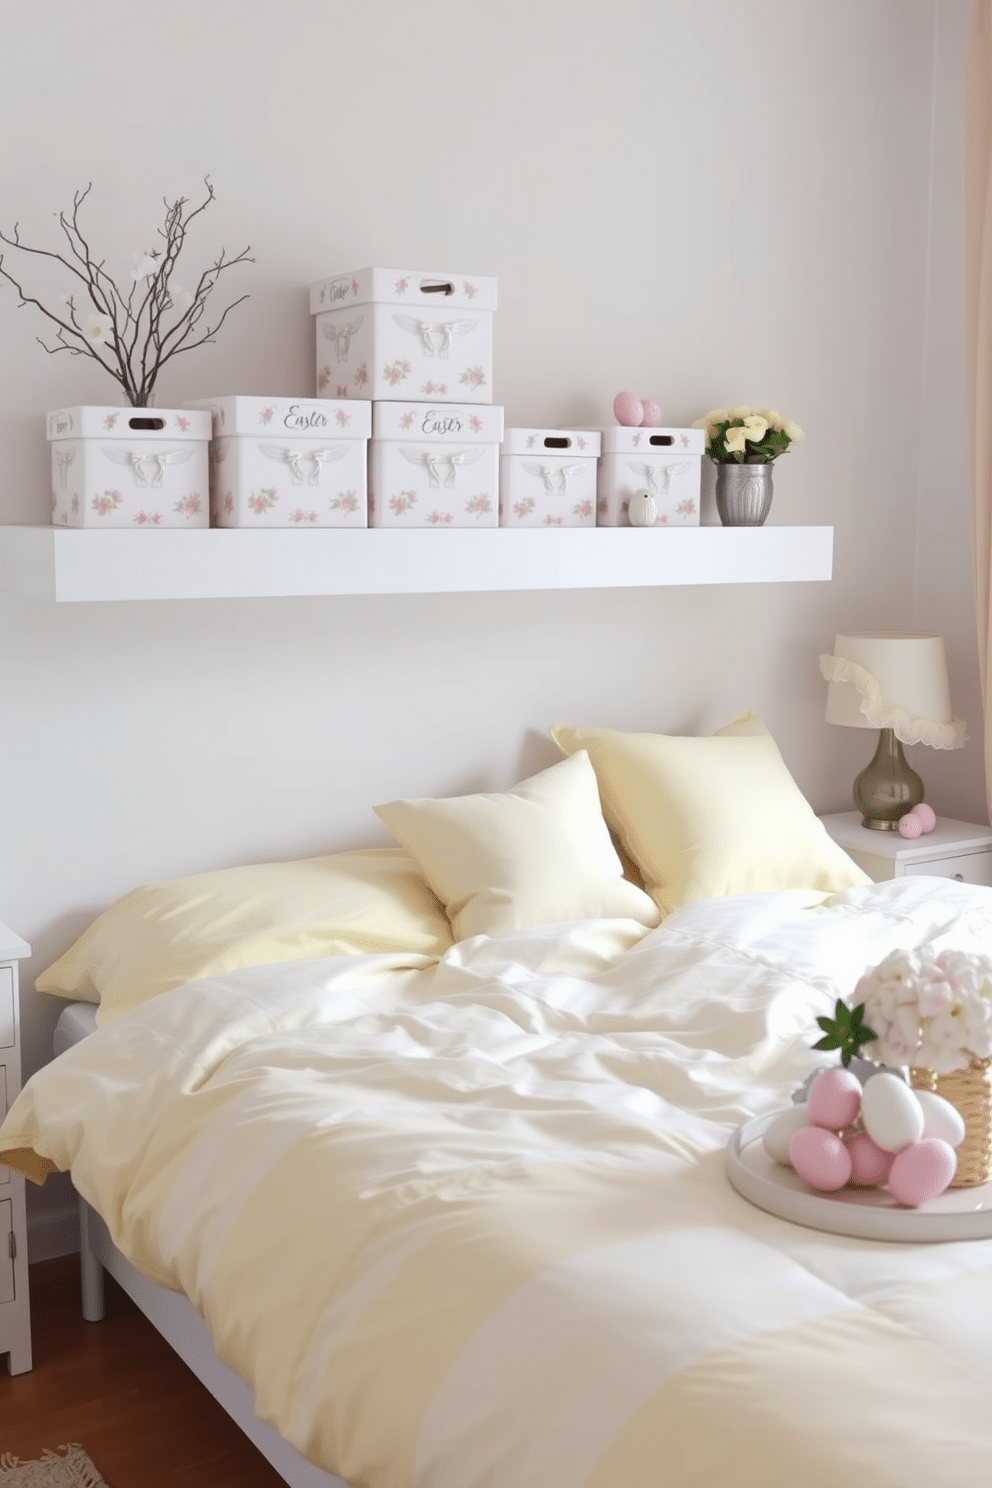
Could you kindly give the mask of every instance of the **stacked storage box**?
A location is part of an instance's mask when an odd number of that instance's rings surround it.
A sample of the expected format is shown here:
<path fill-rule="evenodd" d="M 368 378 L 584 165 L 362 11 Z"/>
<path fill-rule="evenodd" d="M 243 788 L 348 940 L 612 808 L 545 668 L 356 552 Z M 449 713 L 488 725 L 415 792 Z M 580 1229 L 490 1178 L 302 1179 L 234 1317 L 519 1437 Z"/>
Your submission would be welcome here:
<path fill-rule="evenodd" d="M 208 526 L 208 451 L 211 427 L 209 413 L 180 410 L 138 410 L 118 407 L 76 406 L 48 413 L 46 434 L 52 450 L 52 523 L 72 527 L 125 527 L 198 528 Z"/>
<path fill-rule="evenodd" d="M 210 504 L 212 525 L 222 527 L 364 527 L 368 525 L 367 456 L 372 404 L 366 401 L 303 400 L 229 396 L 194 402 L 188 407 L 205 410 L 212 420 L 213 436 L 210 448 Z"/>
<path fill-rule="evenodd" d="M 311 310 L 315 318 L 318 395 L 335 398 L 490 403 L 492 398 L 492 328 L 497 289 L 495 278 L 375 268 L 366 268 L 319 281 L 310 288 Z"/>
<path fill-rule="evenodd" d="M 508 429 L 505 436 L 500 457 L 500 525 L 520 527 L 596 526 L 597 466 L 601 443 L 600 431 L 524 429 Z"/>
<path fill-rule="evenodd" d="M 372 416 L 369 470 L 369 526 L 495 526 L 498 522 L 499 445 L 503 432 L 503 409 L 492 404 L 492 325 L 497 289 L 495 278 L 367 267 L 334 276 L 312 284 L 310 298 L 315 327 L 318 394 L 338 399 L 371 398 Z"/>
<path fill-rule="evenodd" d="M 599 472 L 597 518 L 599 526 L 627 526 L 630 496 L 645 489 L 653 496 L 657 512 L 656 525 L 697 526 L 700 520 L 701 467 L 704 450 L 704 430 L 696 429 L 617 426 L 603 430 L 602 458 Z"/>
<path fill-rule="evenodd" d="M 370 525 L 381 527 L 465 526 L 490 527 L 498 525 L 499 444 L 504 430 L 502 407 L 379 401 L 374 403 L 370 463 Z"/>

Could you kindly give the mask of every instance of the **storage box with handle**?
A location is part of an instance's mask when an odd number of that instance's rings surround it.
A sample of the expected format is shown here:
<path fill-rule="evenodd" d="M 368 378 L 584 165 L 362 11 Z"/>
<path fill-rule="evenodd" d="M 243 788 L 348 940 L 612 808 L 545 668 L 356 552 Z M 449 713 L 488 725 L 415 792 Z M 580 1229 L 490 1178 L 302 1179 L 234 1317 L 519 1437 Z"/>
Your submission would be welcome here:
<path fill-rule="evenodd" d="M 209 526 L 208 461 L 211 424 L 209 412 L 184 409 L 137 409 L 125 407 L 73 406 L 47 414 L 47 436 L 52 452 L 52 524 L 80 528 L 197 528 Z"/>
<path fill-rule="evenodd" d="M 493 400 L 492 331 L 498 284 L 493 277 L 400 269 L 366 268 L 321 280 L 311 286 L 310 299 L 316 334 L 317 395 L 325 398 L 475 403 L 489 403 Z"/>
<path fill-rule="evenodd" d="M 512 428 L 506 431 L 500 453 L 500 525 L 507 527 L 596 526 L 597 468 L 602 438 L 599 431 Z"/>
<path fill-rule="evenodd" d="M 639 491 L 647 491 L 653 497 L 657 526 L 697 526 L 700 520 L 701 467 L 704 450 L 704 430 L 696 429 L 616 426 L 602 430 L 602 456 L 599 467 L 597 517 L 599 526 L 629 526 L 628 508 L 631 497 Z"/>

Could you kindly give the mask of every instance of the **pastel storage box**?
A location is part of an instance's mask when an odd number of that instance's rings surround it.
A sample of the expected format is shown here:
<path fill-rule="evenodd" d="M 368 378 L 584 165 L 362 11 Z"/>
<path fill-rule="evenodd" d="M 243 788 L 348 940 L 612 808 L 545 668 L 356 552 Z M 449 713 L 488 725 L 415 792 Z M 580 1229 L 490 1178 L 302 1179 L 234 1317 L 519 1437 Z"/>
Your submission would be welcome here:
<path fill-rule="evenodd" d="M 656 525 L 689 526 L 699 525 L 702 456 L 704 451 L 704 430 L 616 426 L 603 431 L 598 486 L 597 522 L 602 526 L 629 525 L 628 508 L 631 495 L 646 489 L 654 497 L 657 513 Z"/>
<path fill-rule="evenodd" d="M 315 317 L 318 397 L 384 400 L 392 399 L 482 403 L 492 402 L 492 326 L 498 284 L 494 278 L 378 268 L 367 268 L 326 279 L 311 286 L 311 310 Z"/>
<path fill-rule="evenodd" d="M 499 446 L 503 435 L 503 407 L 477 407 L 470 405 L 379 402 L 372 404 L 369 525 L 376 527 L 497 527 Z"/>
<path fill-rule="evenodd" d="M 61 409 L 47 414 L 47 438 L 52 448 L 52 524 L 73 527 L 109 527 L 198 528 L 209 526 L 208 462 L 211 422 L 209 414 L 201 411 L 86 406 Z"/>
<path fill-rule="evenodd" d="M 367 458 L 371 421 L 371 403 L 230 396 L 196 402 L 188 406 L 208 410 L 213 421 L 210 461 L 211 521 L 218 527 L 367 527 Z"/>
<path fill-rule="evenodd" d="M 597 465 L 601 444 L 600 431 L 509 429 L 505 434 L 500 457 L 500 526 L 519 527 L 596 526 Z"/>

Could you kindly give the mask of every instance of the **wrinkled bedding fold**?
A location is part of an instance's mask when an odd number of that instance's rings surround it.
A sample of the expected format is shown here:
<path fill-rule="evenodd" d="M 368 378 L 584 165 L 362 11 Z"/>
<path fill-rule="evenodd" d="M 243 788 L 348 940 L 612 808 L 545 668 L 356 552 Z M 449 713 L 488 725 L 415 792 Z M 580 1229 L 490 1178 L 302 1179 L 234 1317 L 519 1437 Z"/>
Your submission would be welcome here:
<path fill-rule="evenodd" d="M 845 1472 L 875 1487 L 992 1482 L 992 1241 L 919 1246 L 864 1242 L 807 1230 L 756 1210 L 731 1189 L 724 1174 L 725 1143 L 740 1121 L 777 1107 L 824 1056 L 812 1053 L 816 1019 L 893 947 L 929 943 L 986 951 L 992 946 L 992 891 L 915 877 L 826 896 L 802 892 L 746 895 L 685 906 L 649 933 L 632 921 L 591 921 L 457 943 L 440 960 L 394 955 L 339 957 L 241 971 L 165 992 L 104 1026 L 30 1079 L 0 1130 L 0 1154 L 15 1167 L 63 1169 L 106 1220 L 115 1243 L 150 1279 L 186 1293 L 207 1321 L 221 1357 L 254 1389 L 258 1412 L 307 1457 L 351 1482 L 377 1488 L 642 1488 L 835 1486 Z"/>

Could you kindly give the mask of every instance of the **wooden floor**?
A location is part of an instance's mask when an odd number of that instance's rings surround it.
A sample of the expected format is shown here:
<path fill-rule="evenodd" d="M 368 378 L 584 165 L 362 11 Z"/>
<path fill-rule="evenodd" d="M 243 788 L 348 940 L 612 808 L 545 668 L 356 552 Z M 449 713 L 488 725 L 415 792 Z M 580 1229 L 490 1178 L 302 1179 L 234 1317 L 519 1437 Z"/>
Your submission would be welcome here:
<path fill-rule="evenodd" d="M 0 1363 L 0 1456 L 7 1451 L 24 1460 L 40 1457 L 44 1449 L 79 1441 L 102 1472 L 109 1488 L 249 1488 L 284 1488 L 283 1482 L 112 1279 L 106 1277 L 106 1316 L 101 1323 L 87 1323 L 81 1318 L 78 1258 L 74 1255 L 30 1267 L 34 1370 L 14 1377 Z"/>

